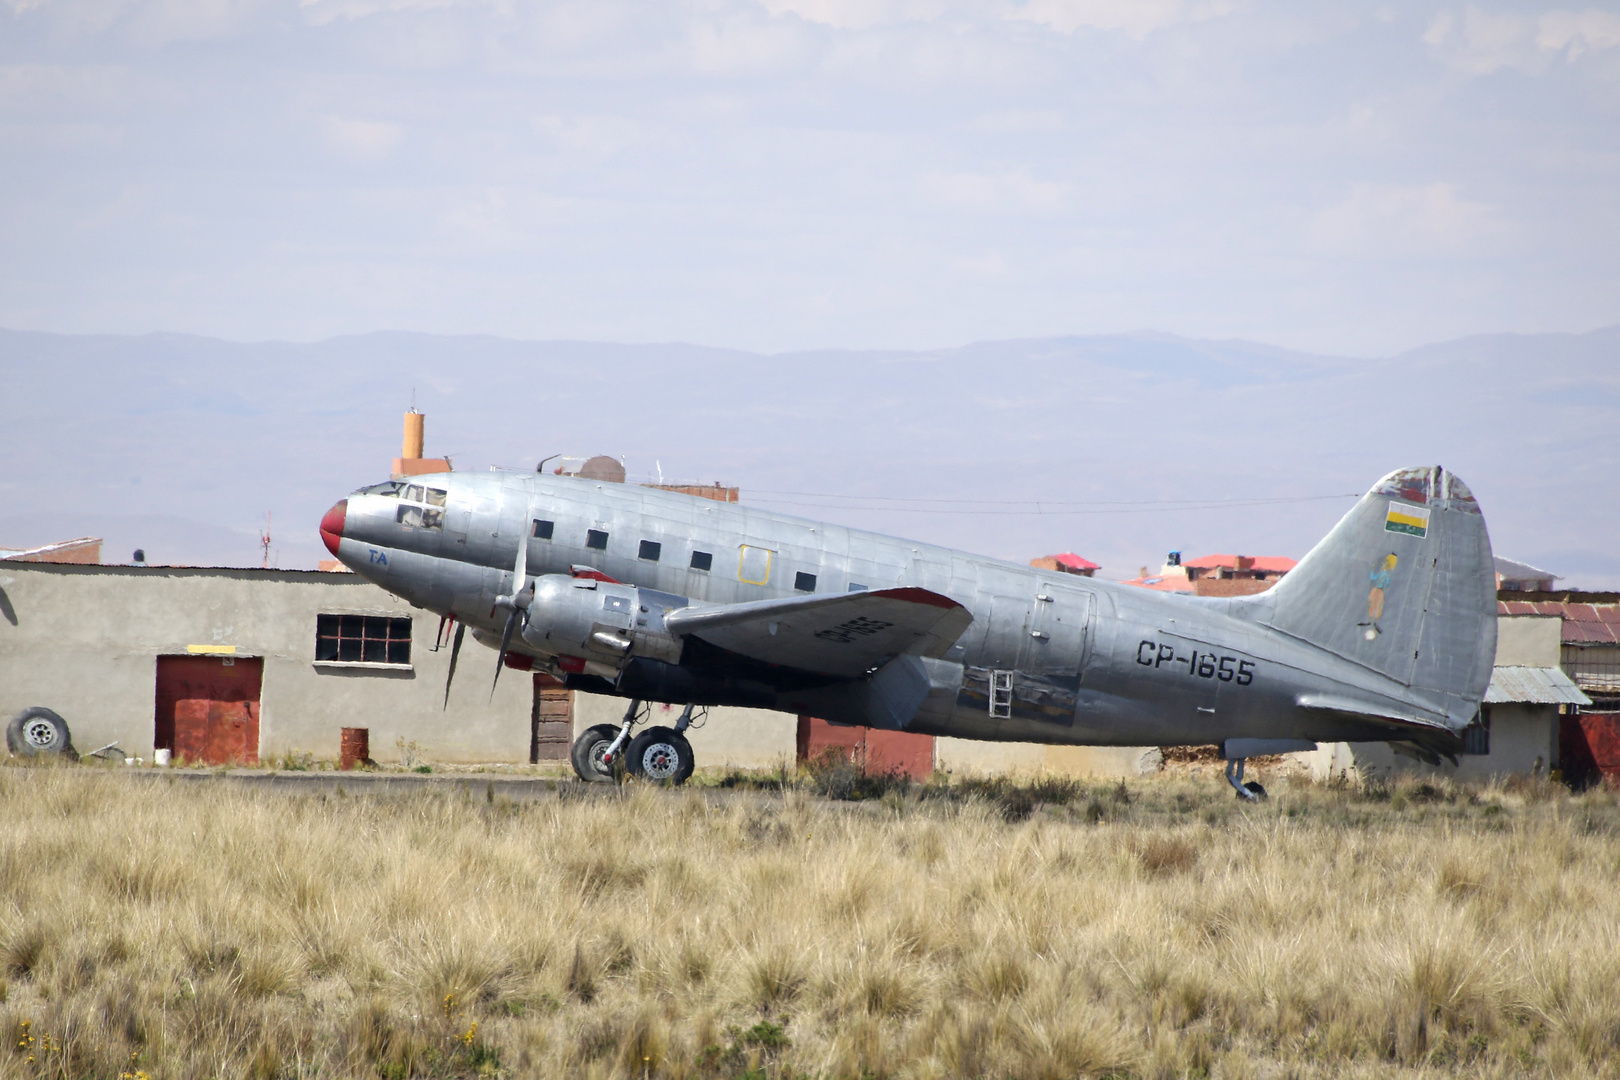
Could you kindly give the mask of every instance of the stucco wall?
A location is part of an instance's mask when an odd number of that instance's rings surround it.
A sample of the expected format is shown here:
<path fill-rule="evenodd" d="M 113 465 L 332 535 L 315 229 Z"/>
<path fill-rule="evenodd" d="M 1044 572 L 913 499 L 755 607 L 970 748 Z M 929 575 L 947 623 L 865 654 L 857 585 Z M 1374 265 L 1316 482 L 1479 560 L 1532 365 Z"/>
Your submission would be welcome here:
<path fill-rule="evenodd" d="M 492 702 L 489 693 L 494 653 L 467 639 L 448 712 L 441 711 L 449 651 L 431 652 L 439 618 L 410 606 L 353 574 L 282 571 L 29 565 L 0 567 L 0 720 L 36 704 L 51 707 L 65 718 L 82 752 L 116 741 L 130 754 L 152 757 L 157 656 L 186 654 L 188 645 L 234 645 L 240 655 L 263 657 L 259 751 L 266 759 L 296 749 L 335 759 L 341 726 L 369 726 L 373 758 L 394 760 L 396 738 L 417 742 L 424 761 L 527 761 L 532 680 L 522 672 L 506 671 Z M 408 670 L 317 668 L 314 662 L 317 614 L 345 613 L 412 617 L 412 662 Z"/>
<path fill-rule="evenodd" d="M 1558 667 L 1560 662 L 1562 620 L 1559 616 L 1515 615 L 1498 617 L 1495 666 Z"/>

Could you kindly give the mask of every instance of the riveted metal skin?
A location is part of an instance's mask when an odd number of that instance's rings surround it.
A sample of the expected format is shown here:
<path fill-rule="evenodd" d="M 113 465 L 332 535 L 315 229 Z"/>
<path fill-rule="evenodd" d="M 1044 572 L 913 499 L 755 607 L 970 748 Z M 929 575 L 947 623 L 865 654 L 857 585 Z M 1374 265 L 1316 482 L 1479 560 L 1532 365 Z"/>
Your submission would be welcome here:
<path fill-rule="evenodd" d="M 1467 487 L 1440 467 L 1421 467 L 1389 473 L 1273 590 L 1249 597 L 1201 598 L 1136 589 L 681 493 L 560 476 L 505 472 L 436 474 L 360 489 L 323 523 L 323 538 L 349 568 L 417 606 L 461 620 L 483 644 L 497 647 L 507 614 L 494 602 L 514 594 L 519 537 L 528 534 L 526 570 L 535 596 L 511 647 L 579 689 L 681 704 L 742 705 L 816 714 L 830 720 L 977 739 L 1106 745 L 1210 744 L 1232 739 L 1393 741 L 1429 757 L 1455 752 L 1488 684 L 1495 642 L 1494 574 L 1485 523 Z M 993 675 L 1011 672 L 1011 706 L 990 707 Z"/>

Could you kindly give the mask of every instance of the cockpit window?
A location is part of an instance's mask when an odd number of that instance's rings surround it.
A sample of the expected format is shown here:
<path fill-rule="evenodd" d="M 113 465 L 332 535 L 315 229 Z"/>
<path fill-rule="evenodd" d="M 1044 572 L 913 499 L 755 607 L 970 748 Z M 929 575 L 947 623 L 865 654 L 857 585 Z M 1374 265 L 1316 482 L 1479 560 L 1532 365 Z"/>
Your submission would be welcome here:
<path fill-rule="evenodd" d="M 405 487 L 401 497 L 404 499 L 415 502 L 420 502 L 424 501 L 424 488 L 420 485 L 412 484 Z"/>
<path fill-rule="evenodd" d="M 431 506 L 445 506 L 446 502 L 447 492 L 442 489 L 435 489 L 430 487 L 426 489 L 426 502 Z"/>
<path fill-rule="evenodd" d="M 368 494 L 389 497 L 396 497 L 404 485 L 396 481 L 390 481 L 359 488 L 354 495 Z"/>
<path fill-rule="evenodd" d="M 443 528 L 443 511 L 406 504 L 400 506 L 396 512 L 396 521 L 400 524 L 418 528 L 433 529 Z"/>

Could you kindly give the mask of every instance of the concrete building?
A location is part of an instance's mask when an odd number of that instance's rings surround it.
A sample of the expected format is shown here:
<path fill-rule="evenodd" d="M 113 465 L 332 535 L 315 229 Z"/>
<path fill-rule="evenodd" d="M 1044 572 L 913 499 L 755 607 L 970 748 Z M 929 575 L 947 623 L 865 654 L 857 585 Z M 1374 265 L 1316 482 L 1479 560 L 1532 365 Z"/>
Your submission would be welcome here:
<path fill-rule="evenodd" d="M 100 564 L 103 540 L 92 537 L 82 537 L 65 541 L 61 541 L 24 549 L 0 548 L 0 561 L 89 564 Z"/>
<path fill-rule="evenodd" d="M 1461 780 L 1481 780 L 1516 775 L 1547 775 L 1560 766 L 1560 726 L 1563 717 L 1592 702 L 1560 668 L 1561 626 L 1557 616 L 1531 615 L 1499 615 L 1496 661 L 1478 721 L 1464 732 L 1464 750 L 1457 765 L 1446 762 L 1434 767 L 1397 753 L 1386 743 L 1327 743 L 1313 751 L 1291 756 L 1308 767 L 1313 777 L 1321 780 L 1340 775 L 1379 777 L 1401 772 L 1450 777 Z"/>
<path fill-rule="evenodd" d="M 1066 552 L 1037 558 L 1030 561 L 1029 565 L 1034 568 L 1092 578 L 1102 566 L 1071 552 Z"/>
<path fill-rule="evenodd" d="M 1127 580 L 1121 584 L 1161 591 L 1220 597 L 1249 595 L 1267 590 L 1297 565 L 1297 561 L 1287 557 L 1216 554 L 1183 561 L 1181 551 L 1171 551 L 1158 572 L 1152 575 L 1144 566 L 1138 578 Z"/>
<path fill-rule="evenodd" d="M 0 565 L 0 720 L 41 705 L 63 716 L 81 753 L 116 743 L 126 755 L 150 759 L 160 746 L 191 762 L 273 762 L 296 753 L 337 760 L 342 727 L 367 727 L 374 761 L 401 762 L 400 744 L 420 763 L 565 763 L 572 740 L 590 725 L 620 722 L 627 704 L 624 699 L 567 691 L 546 677 L 506 669 L 492 697 L 493 652 L 470 644 L 462 651 L 447 711 L 443 706 L 450 651 L 437 619 L 353 574 L 273 569 L 113 566 L 6 562 Z M 873 768 L 901 767 L 919 776 L 938 768 L 958 773 L 1043 772 L 1071 775 L 1137 775 L 1157 768 L 1157 750 L 1003 744 L 835 727 L 807 718 L 765 710 L 717 708 L 689 736 L 701 767 L 772 768 L 805 757 L 815 744 L 854 747 Z M 652 722 L 672 723 L 679 710 L 655 703 Z"/>
<path fill-rule="evenodd" d="M 81 752 L 115 742 L 129 755 L 149 759 L 161 745 L 195 760 L 249 763 L 304 751 L 323 759 L 337 759 L 341 727 L 368 727 L 373 760 L 397 761 L 400 741 L 423 763 L 565 761 L 574 734 L 595 723 L 619 721 L 626 703 L 619 699 L 571 693 L 526 672 L 506 670 L 492 698 L 493 652 L 470 644 L 462 653 L 447 711 L 443 707 L 449 652 L 438 639 L 439 620 L 354 575 L 314 571 L 0 563 L 0 719 L 32 706 L 48 706 L 66 720 Z M 717 709 L 691 740 L 702 763 L 763 767 L 794 757 L 797 717 L 759 710 Z"/>

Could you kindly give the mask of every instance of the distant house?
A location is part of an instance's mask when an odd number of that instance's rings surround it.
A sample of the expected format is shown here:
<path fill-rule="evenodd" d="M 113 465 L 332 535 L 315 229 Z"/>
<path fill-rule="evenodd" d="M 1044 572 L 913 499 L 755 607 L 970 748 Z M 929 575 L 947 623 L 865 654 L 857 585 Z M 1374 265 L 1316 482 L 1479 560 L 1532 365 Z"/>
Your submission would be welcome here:
<path fill-rule="evenodd" d="M 0 548 L 0 561 L 70 564 L 99 564 L 101 560 L 102 539 L 82 536 L 75 539 L 22 549 Z"/>
<path fill-rule="evenodd" d="M 1072 574 L 1080 576 L 1092 577 L 1101 566 L 1071 552 L 1045 556 L 1031 560 L 1029 565 L 1034 568 Z"/>
<path fill-rule="evenodd" d="M 1178 592 L 1206 596 L 1233 596 L 1248 595 L 1264 591 L 1297 565 L 1297 561 L 1286 557 L 1219 554 L 1183 560 L 1179 551 L 1171 551 L 1158 574 L 1152 574 L 1144 567 L 1140 576 L 1122 583 L 1160 591 Z"/>
<path fill-rule="evenodd" d="M 1529 592 L 1547 592 L 1552 590 L 1559 576 L 1526 564 L 1495 556 L 1494 562 L 1498 591 Z"/>

